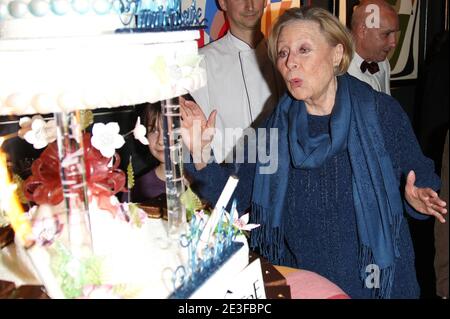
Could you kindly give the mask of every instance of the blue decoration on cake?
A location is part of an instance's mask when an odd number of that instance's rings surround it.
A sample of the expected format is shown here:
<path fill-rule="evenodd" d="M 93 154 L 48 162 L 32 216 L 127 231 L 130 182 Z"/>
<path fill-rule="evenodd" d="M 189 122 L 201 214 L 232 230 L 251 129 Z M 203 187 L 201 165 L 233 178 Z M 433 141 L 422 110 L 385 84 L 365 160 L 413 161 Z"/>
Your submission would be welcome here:
<path fill-rule="evenodd" d="M 210 258 L 205 264 L 201 271 L 194 276 L 189 278 L 182 268 L 179 266 L 175 274 L 178 280 L 182 281 L 181 286 L 170 295 L 168 299 L 187 299 L 205 282 L 219 270 L 221 266 L 227 262 L 232 256 L 242 248 L 244 244 L 240 242 L 233 242 L 229 247 L 228 245 L 221 255 L 216 258 Z"/>
<path fill-rule="evenodd" d="M 243 243 L 235 241 L 238 232 L 233 225 L 235 221 L 232 214 L 226 216 L 224 208 L 222 210 L 220 218 L 214 233 L 214 239 L 211 245 L 202 243 L 200 238 L 205 227 L 205 220 L 201 213 L 194 214 L 190 222 L 189 233 L 181 236 L 180 241 L 181 246 L 188 249 L 188 264 L 177 267 L 173 273 L 172 283 L 174 288 L 174 291 L 169 298 L 176 299 L 185 299 L 190 297 L 195 290 L 205 282 L 243 246 Z M 231 212 L 236 209 L 237 205 L 236 201 L 233 201 Z"/>
<path fill-rule="evenodd" d="M 197 8 L 196 1 L 193 0 L 191 5 L 187 9 L 183 11 L 181 7 L 181 0 L 116 0 L 116 6 L 121 14 L 121 19 L 124 24 L 129 26 L 115 31 L 118 32 L 150 32 L 154 31 L 159 32 L 206 28 L 206 19 L 203 18 L 203 13 L 201 8 Z M 133 18 L 124 19 L 123 16 Z M 131 22 L 134 20 L 135 24 L 134 27 Z"/>

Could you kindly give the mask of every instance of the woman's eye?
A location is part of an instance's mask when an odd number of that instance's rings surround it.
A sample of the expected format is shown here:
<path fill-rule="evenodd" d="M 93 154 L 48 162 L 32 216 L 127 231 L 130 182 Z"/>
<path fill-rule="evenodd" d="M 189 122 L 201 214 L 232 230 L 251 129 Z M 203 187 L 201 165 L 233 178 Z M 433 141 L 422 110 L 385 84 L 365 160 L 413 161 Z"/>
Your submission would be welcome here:
<path fill-rule="evenodd" d="M 283 50 L 282 50 L 278 52 L 278 56 L 279 58 L 283 58 L 287 57 L 287 51 Z"/>
<path fill-rule="evenodd" d="M 306 53 L 310 52 L 310 49 L 309 48 L 301 47 L 299 50 L 299 52 L 303 54 Z"/>

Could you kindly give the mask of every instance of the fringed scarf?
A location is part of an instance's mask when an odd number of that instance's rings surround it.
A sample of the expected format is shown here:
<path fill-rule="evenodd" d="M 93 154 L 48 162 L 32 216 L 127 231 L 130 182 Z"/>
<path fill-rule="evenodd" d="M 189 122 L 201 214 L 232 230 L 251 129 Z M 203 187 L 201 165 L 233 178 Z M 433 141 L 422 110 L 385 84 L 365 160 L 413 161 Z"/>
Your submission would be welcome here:
<path fill-rule="evenodd" d="M 284 228 L 282 215 L 287 208 L 286 197 L 289 176 L 292 169 L 308 169 L 320 167 L 333 156 L 346 149 L 348 150 L 352 172 L 353 196 L 359 242 L 359 263 L 361 280 L 364 282 L 366 275 L 366 267 L 372 263 L 380 268 L 379 289 L 374 289 L 374 298 L 389 298 L 393 284 L 395 268 L 395 258 L 399 256 L 398 244 L 400 224 L 402 220 L 403 209 L 399 185 L 389 155 L 386 150 L 376 111 L 376 100 L 374 91 L 364 84 L 348 75 L 338 76 L 338 87 L 335 104 L 331 116 L 329 133 L 314 137 L 309 137 L 307 113 L 304 102 L 292 99 L 289 95 L 285 95 L 268 121 L 267 128 L 277 128 L 279 137 L 278 152 L 278 170 L 273 174 L 260 174 L 261 163 L 257 162 L 252 198 L 253 218 L 261 227 L 252 231 L 251 246 L 259 249 L 261 253 L 275 263 L 283 263 L 287 255 L 284 244 Z"/>

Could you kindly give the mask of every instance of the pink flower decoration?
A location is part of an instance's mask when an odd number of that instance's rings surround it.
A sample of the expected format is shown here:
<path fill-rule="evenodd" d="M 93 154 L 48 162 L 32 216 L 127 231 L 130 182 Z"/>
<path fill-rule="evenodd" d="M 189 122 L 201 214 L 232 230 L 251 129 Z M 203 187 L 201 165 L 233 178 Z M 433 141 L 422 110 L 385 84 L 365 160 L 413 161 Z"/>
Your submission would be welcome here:
<path fill-rule="evenodd" d="M 232 212 L 233 225 L 237 228 L 242 231 L 250 231 L 260 226 L 260 224 L 248 224 L 249 220 L 249 213 L 244 214 L 244 215 L 239 218 L 239 214 L 235 208 Z M 225 214 L 230 221 L 230 217 L 228 213 Z"/>
<path fill-rule="evenodd" d="M 248 224 L 249 220 L 249 213 L 246 213 L 238 219 L 233 221 L 235 222 L 232 224 L 238 228 L 238 229 L 247 231 L 251 231 L 251 230 L 260 226 L 260 224 Z"/>

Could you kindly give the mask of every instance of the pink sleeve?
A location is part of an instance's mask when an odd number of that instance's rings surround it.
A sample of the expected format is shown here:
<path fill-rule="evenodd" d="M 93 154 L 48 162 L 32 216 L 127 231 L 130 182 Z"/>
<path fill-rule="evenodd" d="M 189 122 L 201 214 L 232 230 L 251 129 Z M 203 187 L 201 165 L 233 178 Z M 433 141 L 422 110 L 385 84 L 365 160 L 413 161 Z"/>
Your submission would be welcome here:
<path fill-rule="evenodd" d="M 291 288 L 291 295 L 292 299 L 351 299 L 342 289 L 324 277 L 316 273 L 304 270 L 297 270 L 299 271 L 292 272 L 285 275 L 288 284 Z"/>

